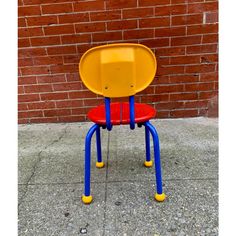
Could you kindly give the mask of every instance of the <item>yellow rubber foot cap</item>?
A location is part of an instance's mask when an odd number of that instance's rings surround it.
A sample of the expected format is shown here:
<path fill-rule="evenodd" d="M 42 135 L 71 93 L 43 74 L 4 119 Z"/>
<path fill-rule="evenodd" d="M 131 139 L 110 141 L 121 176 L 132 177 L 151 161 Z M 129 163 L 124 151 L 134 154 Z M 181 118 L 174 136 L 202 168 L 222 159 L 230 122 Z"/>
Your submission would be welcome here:
<path fill-rule="evenodd" d="M 82 198 L 83 203 L 88 204 L 90 204 L 91 203 L 93 199 L 91 195 L 89 196 L 87 196 L 83 195 Z"/>
<path fill-rule="evenodd" d="M 104 162 L 96 162 L 96 167 L 99 168 L 103 168 L 105 166 Z"/>
<path fill-rule="evenodd" d="M 145 167 L 152 167 L 153 165 L 153 161 L 151 160 L 149 161 L 145 161 L 144 164 Z"/>
<path fill-rule="evenodd" d="M 160 194 L 156 193 L 155 196 L 156 201 L 161 202 L 163 202 L 165 200 L 166 196 L 164 193 Z"/>

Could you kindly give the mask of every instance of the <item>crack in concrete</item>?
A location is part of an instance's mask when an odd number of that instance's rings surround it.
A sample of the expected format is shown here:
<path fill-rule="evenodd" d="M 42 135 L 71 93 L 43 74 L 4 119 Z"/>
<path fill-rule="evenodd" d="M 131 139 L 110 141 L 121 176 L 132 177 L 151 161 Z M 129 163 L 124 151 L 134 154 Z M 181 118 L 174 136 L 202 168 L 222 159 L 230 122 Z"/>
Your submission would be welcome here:
<path fill-rule="evenodd" d="M 41 154 L 50 147 L 54 145 L 54 144 L 58 142 L 65 136 L 67 132 L 68 126 L 67 125 L 63 131 L 63 133 L 59 136 L 60 137 L 54 140 L 43 148 L 38 154 L 37 157 L 38 157 L 36 163 L 34 164 L 32 173 L 26 182 L 26 184 L 23 184 L 27 187 L 26 188 L 22 196 L 18 201 L 18 207 L 20 206 L 23 201 L 23 200 L 27 193 L 29 184 L 31 180 L 34 176 L 37 169 L 39 163 L 42 161 L 43 157 Z"/>

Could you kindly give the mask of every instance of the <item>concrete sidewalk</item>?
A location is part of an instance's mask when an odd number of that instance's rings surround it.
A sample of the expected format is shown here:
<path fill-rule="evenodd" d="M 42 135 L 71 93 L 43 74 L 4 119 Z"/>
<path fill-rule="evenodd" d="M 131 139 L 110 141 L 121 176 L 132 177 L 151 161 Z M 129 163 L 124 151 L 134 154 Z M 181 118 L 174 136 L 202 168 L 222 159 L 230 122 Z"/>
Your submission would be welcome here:
<path fill-rule="evenodd" d="M 166 202 L 159 203 L 154 200 L 155 188 L 155 179 L 154 168 L 148 169 L 143 166 L 145 151 L 144 128 L 137 128 L 133 131 L 129 130 L 129 126 L 114 127 L 110 133 L 102 129 L 102 144 L 103 158 L 107 167 L 100 169 L 95 169 L 96 154 L 94 138 L 92 148 L 91 183 L 91 192 L 94 199 L 91 205 L 84 205 L 81 201 L 83 189 L 84 139 L 91 123 L 42 124 L 28 125 L 19 125 L 19 173 L 18 177 L 19 187 L 18 201 L 19 205 L 19 218 L 18 225 L 19 235 L 45 236 L 54 235 L 66 235 L 70 236 L 83 234 L 88 235 L 125 235 L 129 236 L 144 235 L 151 236 L 218 235 L 218 119 L 194 118 L 190 119 L 152 120 L 158 132 L 161 146 L 161 154 L 164 190 L 167 196 Z"/>

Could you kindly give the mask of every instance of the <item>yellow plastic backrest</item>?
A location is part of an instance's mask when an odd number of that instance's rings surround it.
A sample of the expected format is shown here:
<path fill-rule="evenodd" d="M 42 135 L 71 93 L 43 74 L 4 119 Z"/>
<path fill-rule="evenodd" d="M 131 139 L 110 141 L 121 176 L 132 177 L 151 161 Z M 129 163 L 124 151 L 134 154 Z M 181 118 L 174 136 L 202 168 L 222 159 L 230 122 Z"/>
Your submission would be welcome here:
<path fill-rule="evenodd" d="M 156 72 L 156 60 L 155 56 L 151 50 L 145 46 L 140 44 L 121 43 L 119 44 L 112 44 L 95 47 L 90 49 L 84 53 L 80 61 L 79 68 L 80 77 L 87 88 L 97 94 L 102 95 L 105 97 L 121 97 L 132 96 L 146 88 L 153 80 Z"/>

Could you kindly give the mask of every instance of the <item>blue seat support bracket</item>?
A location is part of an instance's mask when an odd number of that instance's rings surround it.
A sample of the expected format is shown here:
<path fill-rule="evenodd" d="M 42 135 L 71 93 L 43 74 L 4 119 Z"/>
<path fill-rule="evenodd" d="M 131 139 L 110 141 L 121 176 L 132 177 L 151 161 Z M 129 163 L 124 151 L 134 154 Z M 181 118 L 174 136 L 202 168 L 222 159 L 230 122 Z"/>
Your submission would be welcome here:
<path fill-rule="evenodd" d="M 110 103 L 110 98 L 106 97 L 105 98 L 105 104 L 106 120 L 106 124 L 108 131 L 111 131 L 112 127 L 111 120 Z"/>
<path fill-rule="evenodd" d="M 134 96 L 130 96 L 129 99 L 130 116 L 130 129 L 133 129 L 131 130 L 135 129 L 135 107 Z"/>

